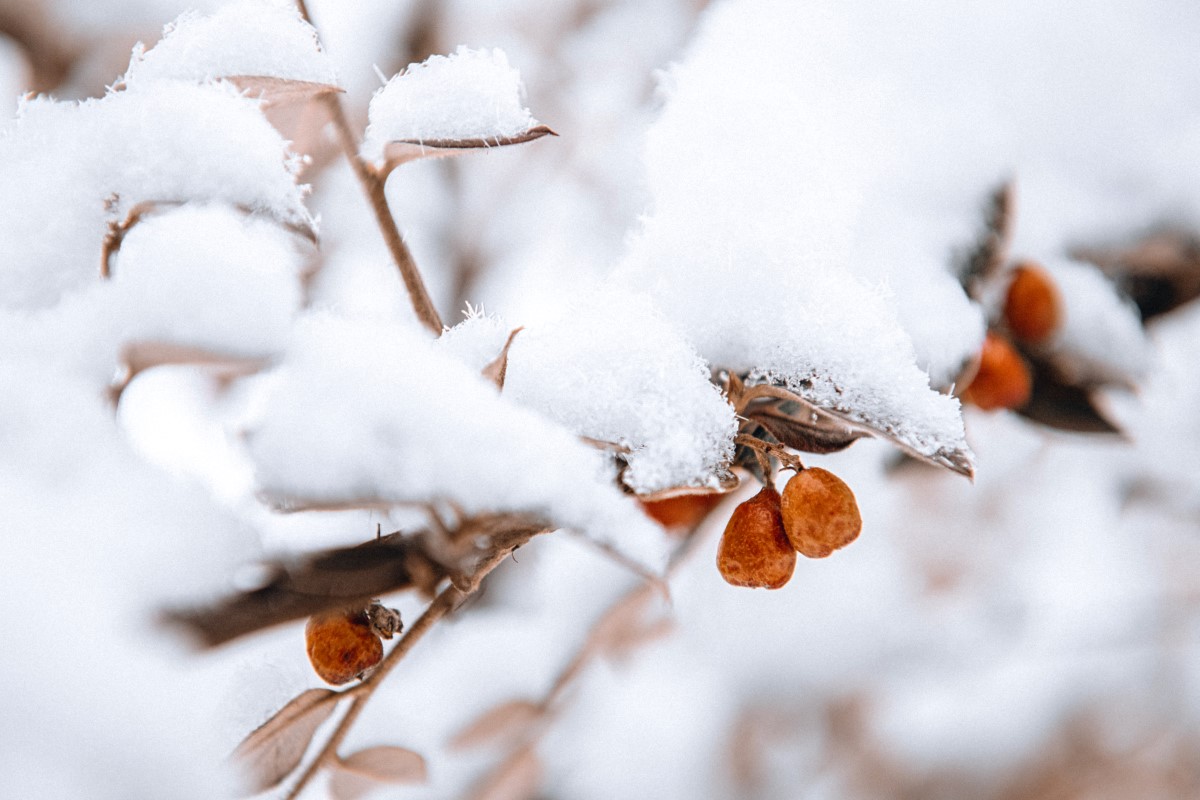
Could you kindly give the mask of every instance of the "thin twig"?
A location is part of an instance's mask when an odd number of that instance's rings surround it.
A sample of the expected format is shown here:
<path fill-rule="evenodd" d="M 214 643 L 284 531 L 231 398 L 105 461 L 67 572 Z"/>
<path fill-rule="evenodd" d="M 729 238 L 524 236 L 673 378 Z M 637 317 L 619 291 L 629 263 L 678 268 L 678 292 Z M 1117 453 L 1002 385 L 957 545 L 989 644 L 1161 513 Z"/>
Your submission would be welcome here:
<path fill-rule="evenodd" d="M 358 139 L 350 125 L 339 92 L 320 97 L 328 110 L 341 147 L 368 199 L 390 254 L 400 272 L 414 310 L 419 320 L 437 336 L 442 335 L 443 323 L 429 295 L 417 266 L 397 226 L 387 202 L 384 178 L 360 155 Z M 304 20 L 315 27 L 304 0 L 296 0 L 297 7 Z"/>
<path fill-rule="evenodd" d="M 799 457 L 783 446 L 761 440 L 756 437 L 739 433 L 734 438 L 735 443 L 741 445 L 749 447 L 757 454 L 774 456 L 781 464 L 785 468 L 799 472 L 805 468 Z"/>
<path fill-rule="evenodd" d="M 286 800 L 295 800 L 322 768 L 336 758 L 337 750 L 346 737 L 367 702 L 384 679 L 433 626 L 478 590 L 484 578 L 508 557 L 514 548 L 502 548 L 481 563 L 465 589 L 452 584 L 443 589 L 369 676 L 359 684 L 345 691 L 329 695 L 323 702 L 338 702 L 348 697 L 352 698 L 351 703 L 322 749 L 310 763 L 286 796 Z"/>

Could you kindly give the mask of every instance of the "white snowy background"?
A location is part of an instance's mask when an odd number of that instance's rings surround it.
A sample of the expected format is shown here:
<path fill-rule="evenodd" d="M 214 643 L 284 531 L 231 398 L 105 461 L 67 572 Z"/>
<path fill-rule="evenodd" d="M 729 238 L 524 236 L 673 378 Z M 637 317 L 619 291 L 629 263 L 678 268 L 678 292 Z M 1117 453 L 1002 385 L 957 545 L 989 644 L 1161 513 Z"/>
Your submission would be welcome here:
<path fill-rule="evenodd" d="M 561 798 L 1190 797 L 1200 791 L 1200 309 L 1183 308 L 1143 332 L 1109 285 L 1066 258 L 1072 245 L 1118 241 L 1163 222 L 1200 230 L 1200 6 L 1181 0 L 863 3 L 775 0 L 311 0 L 318 38 L 286 2 L 0 2 L 0 99 L 9 98 L 0 146 L 0 743 L 0 797 L 238 797 L 228 752 L 291 697 L 321 683 L 305 660 L 301 622 L 200 654 L 155 619 L 162 608 L 217 598 L 252 582 L 255 559 L 357 542 L 413 522 L 401 512 L 275 513 L 261 497 L 452 499 L 468 511 L 531 510 L 660 570 L 672 540 L 618 490 L 611 465 L 579 435 L 631 449 L 625 483 L 637 493 L 716 486 L 732 452 L 733 412 L 707 378 L 719 366 L 779 381 L 817 403 L 843 405 L 921 454 L 970 444 L 976 480 L 906 461 L 883 439 L 804 461 L 833 470 L 855 490 L 865 523 L 860 540 L 827 560 L 801 561 L 789 586 L 771 593 L 727 586 L 713 565 L 717 536 L 734 505 L 754 491 L 752 478 L 719 506 L 648 611 L 672 622 L 667 635 L 585 664 L 532 746 L 540 771 L 529 792 Z M 454 735 L 497 703 L 544 698 L 599 618 L 640 580 L 580 536 L 541 535 L 493 574 L 482 594 L 422 641 L 372 699 L 344 749 L 396 743 L 427 757 L 427 784 L 380 789 L 373 797 L 464 797 L 512 756 L 507 747 L 454 748 Z M 1055 433 L 1006 412 L 985 414 L 941 394 L 981 343 L 988 313 L 970 303 L 947 271 L 955 253 L 974 242 L 986 194 L 1008 177 L 1018 187 L 1014 253 L 1045 262 L 1070 301 L 1056 348 L 1080 366 L 1136 385 L 1103 398 L 1124 438 Z M 357 181 L 301 104 L 284 136 L 236 80 L 250 76 L 338 86 L 366 158 L 380 160 L 388 141 L 507 137 L 545 122 L 559 137 L 401 166 L 387 182 L 387 198 L 450 331 L 436 341 L 419 326 Z M 162 343 L 268 365 L 254 376 L 218 380 L 202 367 L 164 366 L 136 375 L 113 409 L 109 390 L 128 346 Z M 476 376 L 518 325 L 502 395 Z M 143 214 L 99 278 L 106 232 L 140 209 Z M 412 594 L 388 598 L 411 622 L 423 606 Z"/>

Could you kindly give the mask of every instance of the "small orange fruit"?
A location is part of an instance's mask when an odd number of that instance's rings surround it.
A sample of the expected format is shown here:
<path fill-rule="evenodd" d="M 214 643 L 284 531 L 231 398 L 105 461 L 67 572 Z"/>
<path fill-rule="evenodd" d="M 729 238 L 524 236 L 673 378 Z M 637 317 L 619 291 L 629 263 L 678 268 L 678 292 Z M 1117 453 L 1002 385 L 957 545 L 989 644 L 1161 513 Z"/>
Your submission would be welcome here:
<path fill-rule="evenodd" d="M 1019 339 L 1032 343 L 1042 342 L 1060 327 L 1062 319 L 1062 304 L 1059 292 L 1052 278 L 1045 270 L 1033 263 L 1027 262 L 1017 266 L 1007 292 L 1003 312 L 1005 321 L 1010 331 Z"/>
<path fill-rule="evenodd" d="M 719 542 L 717 554 L 717 567 L 722 577 L 731 585 L 755 588 L 779 589 L 787 583 L 795 569 L 796 555 L 784 531 L 780 507 L 780 496 L 772 486 L 766 486 L 756 495 L 736 507 Z"/>
<path fill-rule="evenodd" d="M 1032 378 L 1028 367 L 1022 357 L 1008 341 L 998 334 L 988 332 L 981 351 L 979 368 L 969 386 L 962 392 L 961 399 L 985 410 L 1022 408 L 1029 400 L 1032 389 Z"/>
<path fill-rule="evenodd" d="M 640 504 L 647 515 L 668 530 L 681 531 L 688 531 L 696 527 L 723 498 L 721 494 L 713 493 L 680 495 L 659 500 L 641 500 Z"/>
<path fill-rule="evenodd" d="M 380 636 L 385 633 L 387 638 L 400 629 L 399 614 L 378 604 L 373 604 L 367 608 L 334 611 L 314 615 L 308 621 L 305 630 L 307 652 L 314 669 L 321 678 L 332 685 L 341 685 L 361 676 L 382 661 L 383 648 Z"/>
<path fill-rule="evenodd" d="M 824 558 L 855 540 L 861 531 L 862 521 L 855 497 L 848 485 L 832 473 L 820 468 L 810 467 L 798 472 L 788 481 L 782 494 L 781 505 L 784 528 L 791 545 L 801 554 L 810 558 Z"/>

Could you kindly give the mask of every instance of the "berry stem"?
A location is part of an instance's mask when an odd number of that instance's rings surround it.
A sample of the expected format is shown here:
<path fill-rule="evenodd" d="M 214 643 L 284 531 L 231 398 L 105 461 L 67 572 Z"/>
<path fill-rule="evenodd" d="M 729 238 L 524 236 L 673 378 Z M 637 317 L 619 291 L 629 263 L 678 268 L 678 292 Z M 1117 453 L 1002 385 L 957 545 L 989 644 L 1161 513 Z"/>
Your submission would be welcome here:
<path fill-rule="evenodd" d="M 783 467 L 798 472 L 803 471 L 805 468 L 799 457 L 781 445 L 770 443 L 753 436 L 739 433 L 735 436 L 734 443 L 749 447 L 759 456 L 774 456 Z M 771 471 L 765 470 L 769 476 Z"/>

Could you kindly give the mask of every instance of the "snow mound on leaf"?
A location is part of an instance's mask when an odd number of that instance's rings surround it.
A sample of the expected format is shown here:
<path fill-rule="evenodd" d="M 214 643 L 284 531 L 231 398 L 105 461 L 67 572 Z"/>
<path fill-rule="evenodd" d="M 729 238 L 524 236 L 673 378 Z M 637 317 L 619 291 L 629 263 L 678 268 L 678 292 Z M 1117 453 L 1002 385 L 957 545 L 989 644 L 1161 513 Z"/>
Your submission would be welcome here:
<path fill-rule="evenodd" d="M 124 78 L 126 84 L 162 79 L 201 82 L 236 76 L 257 76 L 336 85 L 336 76 L 331 62 L 319 46 L 316 33 L 292 5 L 251 2 L 226 6 L 207 16 L 190 10 L 164 28 L 164 38 L 148 51 L 140 43 L 135 47 L 129 69 Z"/>
<path fill-rule="evenodd" d="M 111 226 L 124 222 L 130 213 L 190 202 L 219 203 L 270 216 L 285 226 L 309 227 L 313 223 L 302 203 L 304 192 L 295 182 L 293 162 L 287 157 L 285 142 L 260 113 L 257 103 L 240 96 L 231 86 L 151 83 L 77 104 L 40 98 L 24 102 L 0 144 L 0 254 L 0 305 L 13 309 L 51 306 L 66 292 L 98 279 L 103 244 Z"/>
<path fill-rule="evenodd" d="M 566 306 L 557 320 L 520 332 L 510 349 L 505 395 L 584 436 L 630 448 L 623 482 L 641 495 L 682 486 L 717 488 L 729 467 L 737 425 L 733 409 L 710 380 L 708 368 L 678 331 L 660 316 L 646 296 L 616 289 L 601 289 Z"/>
<path fill-rule="evenodd" d="M 364 159 L 380 161 L 390 141 L 493 140 L 514 137 L 538 124 L 524 104 L 524 90 L 518 71 L 510 65 L 504 52 L 498 49 L 474 50 L 460 46 L 453 55 L 435 55 L 395 76 L 373 96 L 369 108 L 369 123 L 362 148 Z"/>
<path fill-rule="evenodd" d="M 750 2 L 717 7 L 684 63 L 670 73 L 667 106 L 649 134 L 646 160 L 654 207 L 633 242 L 621 273 L 628 284 L 647 289 L 668 319 L 677 324 L 711 365 L 749 373 L 752 380 L 780 383 L 807 400 L 895 437 L 921 455 L 953 453 L 970 462 L 957 400 L 932 390 L 885 281 L 858 269 L 858 217 L 879 165 L 876 84 L 850 85 L 795 51 L 791 41 L 803 24 L 828 25 L 820 16 L 777 3 Z M 939 374 L 964 361 L 983 329 L 979 314 L 964 299 L 951 309 L 967 317 L 951 326 L 972 334 L 937 357 Z M 949 274 L 922 279 L 950 284 Z"/>
<path fill-rule="evenodd" d="M 347 322 L 325 315 L 303 322 L 265 400 L 260 422 L 252 426 L 247 440 L 261 486 L 270 493 L 316 501 L 375 499 L 399 503 L 451 500 L 467 513 L 510 512 L 539 514 L 553 524 L 576 530 L 657 571 L 666 563 L 666 535 L 617 489 L 611 460 L 564 429 L 501 397 L 476 371 L 443 352 L 420 333 L 395 324 Z"/>

